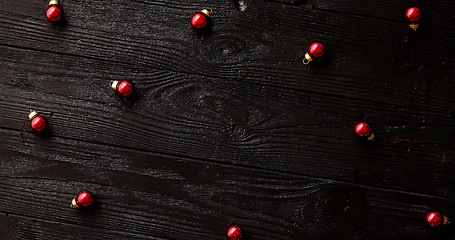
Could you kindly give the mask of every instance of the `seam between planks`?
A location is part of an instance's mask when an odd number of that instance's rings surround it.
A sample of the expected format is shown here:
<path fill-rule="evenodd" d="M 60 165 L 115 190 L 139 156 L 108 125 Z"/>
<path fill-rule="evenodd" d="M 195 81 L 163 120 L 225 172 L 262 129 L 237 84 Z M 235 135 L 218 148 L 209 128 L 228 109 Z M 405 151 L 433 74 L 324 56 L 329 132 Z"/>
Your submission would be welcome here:
<path fill-rule="evenodd" d="M 345 99 L 357 101 L 366 102 L 377 104 L 383 104 L 388 105 L 388 103 L 362 98 L 349 97 L 341 95 L 334 94 L 296 88 L 288 87 L 283 85 L 279 85 L 261 82 L 262 83 L 257 83 L 257 81 L 246 80 L 242 81 L 255 86 L 265 86 L 274 87 L 279 89 L 290 90 L 304 93 L 308 93 L 317 95 L 322 96 L 328 96 L 337 98 L 341 99 Z M 27 47 L 18 46 L 4 43 L 0 43 L 0 46 L 3 46 L 18 49 L 24 49 L 30 51 L 43 52 L 66 56 L 79 57 L 83 59 L 92 59 L 101 61 L 112 62 L 133 66 L 142 67 L 147 67 L 145 66 L 139 65 L 128 62 L 117 61 L 81 55 L 65 53 L 56 52 L 50 51 Z M 155 69 L 161 70 L 166 72 L 178 74 L 185 74 L 193 77 L 196 76 L 201 76 L 211 77 L 216 79 L 236 81 L 237 80 L 227 77 L 225 78 L 221 76 L 208 74 L 199 74 L 183 71 L 175 71 L 160 67 L 156 67 Z M 423 109 L 411 106 L 406 106 L 402 105 L 394 104 L 395 106 L 400 107 L 406 109 L 414 110 L 423 111 L 430 113 L 439 114 L 447 114 L 444 112 L 440 112 L 429 109 Z M 61 96 L 64 96 L 56 93 L 51 93 Z M 355 79 L 363 79 L 361 78 L 352 78 Z"/>
<path fill-rule="evenodd" d="M 312 8 L 306 8 L 309 9 L 316 9 L 317 11 L 321 11 L 337 13 L 343 14 L 345 15 L 358 17 L 367 18 L 385 21 L 390 22 L 401 23 L 406 24 L 406 22 L 398 20 L 387 18 L 370 15 L 365 15 L 348 12 L 345 11 L 322 8 L 315 6 L 310 7 Z M 297 7 L 299 8 L 300 3 L 291 3 L 285 2 L 271 1 L 267 1 L 268 3 L 275 4 L 279 4 L 287 6 Z M 451 32 L 455 32 L 455 29 L 453 29 L 442 27 L 436 26 L 432 26 L 433 29 L 441 30 Z"/>
<path fill-rule="evenodd" d="M 64 224 L 72 226 L 81 226 L 81 227 L 93 229 L 93 230 L 100 229 L 99 227 L 92 227 L 88 225 L 82 225 L 70 223 L 71 222 L 58 221 L 47 219 L 35 216 L 31 216 L 22 214 L 7 212 L 0 211 L 0 213 L 3 213 L 8 215 L 8 216 L 25 218 L 30 219 L 36 219 L 43 222 L 60 224 Z M 117 230 L 102 228 L 100 228 L 106 230 L 104 231 L 112 232 L 123 233 L 127 235 L 136 235 L 141 237 L 145 237 L 150 240 L 150 236 L 137 233 L 128 232 Z M 9 234 L 11 234 L 12 233 L 11 228 L 11 218 L 9 224 L 10 229 Z M 156 239 L 155 235 L 153 239 Z M 163 239 L 164 240 L 164 238 L 160 238 L 158 239 Z"/>
<path fill-rule="evenodd" d="M 151 151 L 138 148 L 124 146 L 112 144 L 95 142 L 96 141 L 84 140 L 69 137 L 53 136 L 55 138 L 64 139 L 82 142 L 100 146 L 105 146 L 109 147 L 118 148 L 143 154 L 149 154 L 153 153 L 163 157 L 170 157 L 175 159 L 186 160 L 201 163 L 210 163 L 217 164 L 222 166 L 226 166 L 235 167 L 247 170 L 259 170 L 268 173 L 282 174 L 291 176 L 304 177 L 330 183 L 337 183 L 346 184 L 354 186 L 361 187 L 367 189 L 380 190 L 384 191 L 385 190 L 393 192 L 413 195 L 438 199 L 455 200 L 455 198 L 446 197 L 423 193 L 416 192 L 397 189 L 385 187 L 381 187 L 340 180 L 334 179 L 315 176 L 307 174 L 295 173 L 291 172 L 287 172 L 274 169 L 252 166 L 241 164 L 237 164 L 209 159 L 196 157 L 192 156 L 184 156 L 179 154 L 175 154 L 158 151 Z M 0 127 L 1 130 L 10 131 L 17 131 L 9 128 Z"/>

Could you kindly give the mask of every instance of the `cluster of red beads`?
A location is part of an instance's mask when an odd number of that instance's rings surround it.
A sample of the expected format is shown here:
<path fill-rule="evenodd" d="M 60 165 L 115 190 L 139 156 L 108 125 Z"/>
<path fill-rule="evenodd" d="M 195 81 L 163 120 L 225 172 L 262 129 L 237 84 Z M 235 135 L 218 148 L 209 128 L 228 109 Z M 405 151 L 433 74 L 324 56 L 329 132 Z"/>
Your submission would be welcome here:
<path fill-rule="evenodd" d="M 62 16 L 62 12 L 59 6 L 59 5 L 58 1 L 54 0 L 49 1 L 49 5 L 46 11 L 46 18 L 51 22 L 56 22 L 60 21 Z"/>

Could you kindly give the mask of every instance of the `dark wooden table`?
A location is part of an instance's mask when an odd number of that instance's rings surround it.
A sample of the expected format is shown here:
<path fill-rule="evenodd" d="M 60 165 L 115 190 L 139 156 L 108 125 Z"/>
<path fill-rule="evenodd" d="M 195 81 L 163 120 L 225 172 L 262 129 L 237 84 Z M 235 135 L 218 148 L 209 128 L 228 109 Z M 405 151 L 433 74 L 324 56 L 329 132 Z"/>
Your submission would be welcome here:
<path fill-rule="evenodd" d="M 32 0 L 0 1 L 0 239 L 226 239 L 226 226 L 220 218 L 220 201 L 222 197 L 223 217 L 243 227 L 246 239 L 455 239 L 455 229 L 450 226 L 439 230 L 428 228 L 424 217 L 429 210 L 439 210 L 455 218 L 455 106 L 455 2 L 450 0 L 357 1 L 351 0 L 214 1 L 86 0 L 62 1 L 67 26 L 54 26 L 45 20 L 46 3 L 41 5 Z M 49 133 L 43 136 L 33 133 L 25 134 L 23 144 L 19 138 L 19 128 L 31 109 L 39 111 L 49 121 Z M 83 212 L 70 208 L 71 199 L 83 188 L 97 193 L 99 204 L 96 212 Z M 208 32 L 196 33 L 188 23 L 191 15 L 203 8 L 212 8 L 213 23 Z M 137 87 L 137 98 L 132 101 L 123 100 L 110 89 L 109 80 L 130 79 Z M 353 134 L 354 123 L 364 120 L 371 124 L 377 135 L 377 144 L 363 145 Z M 303 65 L 302 60 L 309 44 L 317 40 L 326 46 L 325 57 L 318 63 Z M 413 33 L 408 28 L 404 13 L 411 5 L 422 9 L 423 18 L 418 32 Z M 391 142 L 398 139 L 411 139 L 423 142 Z"/>

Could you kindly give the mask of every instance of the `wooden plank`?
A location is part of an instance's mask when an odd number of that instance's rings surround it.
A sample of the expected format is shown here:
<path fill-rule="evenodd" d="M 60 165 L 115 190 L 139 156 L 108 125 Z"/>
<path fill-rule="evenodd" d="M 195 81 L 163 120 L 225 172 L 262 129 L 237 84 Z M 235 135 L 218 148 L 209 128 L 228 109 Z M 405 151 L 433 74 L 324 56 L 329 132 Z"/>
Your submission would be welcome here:
<path fill-rule="evenodd" d="M 452 31 L 454 30 L 454 16 L 453 11 L 455 8 L 455 3 L 452 1 L 445 1 L 441 0 L 437 1 L 410 0 L 398 1 L 363 1 L 341 0 L 309 0 L 307 4 L 316 9 L 322 9 L 363 16 L 373 17 L 395 21 L 406 22 L 405 11 L 410 7 L 417 7 L 422 11 L 421 26 L 425 27 L 424 31 L 430 28 L 441 28 Z"/>
<path fill-rule="evenodd" d="M 446 112 L 449 107 L 441 96 L 453 96 L 454 61 L 451 57 L 455 52 L 452 45 L 455 33 L 433 29 L 417 35 L 409 33 L 402 23 L 373 19 L 330 12 L 317 12 L 310 9 L 259 1 L 240 13 L 230 4 L 220 5 L 218 15 L 214 14 L 214 24 L 212 32 L 208 35 L 198 37 L 188 25 L 189 12 L 196 7 L 193 2 L 183 3 L 183 7 L 166 6 L 150 2 L 134 2 L 128 5 L 98 2 L 94 5 L 87 4 L 82 11 L 77 3 L 68 3 L 68 21 L 73 23 L 64 29 L 54 28 L 42 19 L 39 7 L 28 4 L 5 5 L 9 11 L 0 15 L 3 26 L 0 30 L 0 40 L 5 44 L 80 56 L 89 60 L 94 58 L 133 64 L 147 68 L 157 68 L 199 75 L 221 77 L 231 80 L 239 80 L 265 85 L 269 85 L 355 98 L 367 101 L 379 101 L 391 104 L 403 103 L 430 104 L 432 108 Z M 327 45 L 327 56 L 322 64 L 308 68 L 301 63 L 306 47 L 315 39 Z M 104 20 L 105 16 L 90 14 L 88 18 L 81 18 L 79 14 L 96 12 L 101 5 L 104 11 L 113 13 L 111 22 Z M 138 9 L 152 6 L 159 14 L 148 12 L 136 14 Z M 138 19 L 134 22 L 121 17 L 136 15 Z M 121 25 L 126 29 L 122 34 L 118 34 Z M 432 84 L 435 79 L 444 84 Z M 339 91 L 333 91 L 334 84 L 338 87 Z M 154 23 L 143 27 L 144 22 Z M 446 84 L 451 87 L 440 88 Z M 24 17 L 24 13 L 33 15 Z"/>
<path fill-rule="evenodd" d="M 19 131 L 22 121 L 29 109 L 38 109 L 48 118 L 52 136 L 56 136 L 200 159 L 295 173 L 363 184 L 453 197 L 453 163 L 447 160 L 454 155 L 452 134 L 454 123 L 451 113 L 440 113 L 422 104 L 420 108 L 429 110 L 416 112 L 415 106 L 401 107 L 379 103 L 364 103 L 354 99 L 296 91 L 270 86 L 253 85 L 247 82 L 233 81 L 210 77 L 198 78 L 181 73 L 138 68 L 130 65 L 113 65 L 102 60 L 85 61 L 78 58 L 56 54 L 46 56 L 61 62 L 65 66 L 63 70 L 50 67 L 41 54 L 31 51 L 1 47 L 10 59 L 0 58 L 9 67 L 2 69 L 4 78 L 10 80 L 3 86 L 8 95 L 2 97 L 0 121 L 2 127 Z M 365 118 L 372 123 L 380 142 L 401 138 L 440 141 L 439 144 L 412 144 L 404 142 L 396 144 L 380 144 L 373 148 L 362 146 L 351 132 L 354 122 Z M 108 80 L 116 77 L 111 71 L 115 68 L 125 69 L 138 86 L 139 98 L 133 103 L 124 102 L 116 96 L 108 86 Z M 47 138 L 37 138 L 27 134 L 26 141 L 47 142 Z M 27 65 L 27 60 L 20 57 L 26 55 L 37 61 L 33 66 Z M 19 145 L 19 137 L 10 140 Z M 98 69 L 95 74 L 91 72 L 92 67 Z M 87 74 L 92 77 L 85 83 Z"/>
<path fill-rule="evenodd" d="M 10 229 L 10 219 L 8 215 L 0 212 L 0 236 L 8 236 Z"/>
<path fill-rule="evenodd" d="M 95 228 L 88 226 L 74 224 L 70 224 L 59 221 L 58 222 L 54 221 L 45 220 L 37 218 L 12 215 L 11 220 L 12 232 L 8 235 L 4 235 L 11 239 L 35 239 L 33 240 L 46 239 L 163 239 L 156 237 L 139 234 L 135 234 L 125 231 L 110 229 L 108 230 L 100 228 Z"/>
<path fill-rule="evenodd" d="M 96 239 L 107 237 L 121 238 L 176 239 L 225 239 L 225 226 L 219 218 L 219 200 L 223 197 L 225 218 L 234 220 L 243 227 L 249 239 L 331 239 L 335 237 L 343 239 L 374 239 L 384 237 L 395 239 L 403 238 L 424 239 L 431 237 L 451 237 L 450 233 L 433 232 L 427 229 L 424 218 L 428 209 L 445 209 L 449 215 L 455 214 L 451 209 L 455 200 L 331 181 L 321 180 L 289 174 L 171 157 L 126 149 L 59 138 L 52 138 L 46 143 L 28 142 L 20 147 L 10 142 L 11 131 L 2 131 L 0 163 L 0 212 L 8 212 L 11 217 L 10 237 L 39 239 L 62 235 L 70 239 L 91 236 Z M 104 181 L 99 189 L 99 208 L 97 214 L 78 211 L 69 207 L 70 200 L 78 190 L 85 188 L 96 192 L 97 184 L 103 178 L 108 178 L 113 182 L 110 189 Z"/>
<path fill-rule="evenodd" d="M 375 18 L 385 20 L 389 22 L 399 22 L 404 26 L 406 26 L 408 22 L 405 15 L 406 11 L 409 7 L 417 7 L 422 11 L 422 16 L 419 22 L 420 26 L 419 31 L 428 31 L 429 29 L 438 28 L 448 31 L 454 31 L 454 26 L 453 9 L 455 9 L 455 3 L 452 1 L 446 1 L 442 0 L 438 1 L 408 0 L 400 1 L 363 1 L 341 0 L 310 0 L 306 1 L 302 0 L 264 0 L 267 2 L 273 2 L 281 4 L 288 4 L 301 9 L 311 9 L 318 12 L 326 10 L 334 12 L 339 15 L 346 14 L 369 18 Z M 280 6 L 271 4 L 271 8 L 278 6 Z M 373 30 L 376 26 L 372 25 L 371 27 Z"/>
<path fill-rule="evenodd" d="M 453 3 L 422 2 L 429 22 L 417 35 L 409 33 L 405 22 L 395 18 L 409 2 L 390 3 L 370 2 L 362 5 L 345 1 L 266 1 L 228 1 L 215 3 L 207 1 L 83 1 L 64 1 L 67 24 L 65 28 L 54 27 L 45 21 L 43 13 L 45 6 L 26 1 L 0 2 L 0 113 L 0 228 L 8 225 L 8 238 L 91 238 L 210 239 L 224 239 L 225 229 L 219 218 L 219 198 L 225 198 L 225 214 L 228 219 L 236 219 L 245 229 L 247 236 L 252 239 L 452 239 L 455 231 L 451 227 L 445 232 L 430 231 L 422 220 L 429 209 L 441 209 L 454 216 L 452 208 L 454 202 L 453 171 L 454 97 L 455 52 L 453 24 L 447 24 Z M 99 214 L 81 213 L 67 207 L 70 200 L 80 188 L 96 189 L 97 183 L 103 176 L 112 179 L 113 187 L 101 194 Z M 440 143 L 411 144 L 406 142 L 363 146 L 352 135 L 352 125 L 363 118 L 372 124 L 381 142 L 401 138 L 436 141 Z M 20 144 L 17 132 L 29 109 L 38 109 L 50 122 L 50 133 L 46 135 L 27 134 L 25 143 Z M 214 6 L 213 27 L 208 34 L 196 34 L 187 22 L 194 10 Z M 110 79 L 132 79 L 138 87 L 138 97 L 131 103 L 120 99 L 106 86 Z M 322 41 L 327 50 L 324 60 L 306 67 L 301 63 L 307 44 L 313 41 Z M 360 13 L 363 7 L 375 7 Z"/>

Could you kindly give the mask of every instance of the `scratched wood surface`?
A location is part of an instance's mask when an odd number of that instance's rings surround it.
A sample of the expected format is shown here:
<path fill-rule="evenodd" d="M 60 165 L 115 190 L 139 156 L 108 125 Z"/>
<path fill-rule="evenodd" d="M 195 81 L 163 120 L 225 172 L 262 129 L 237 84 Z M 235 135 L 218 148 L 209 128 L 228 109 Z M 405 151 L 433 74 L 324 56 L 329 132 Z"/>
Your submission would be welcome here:
<path fill-rule="evenodd" d="M 134 0 L 62 1 L 66 22 L 64 26 L 52 26 L 44 18 L 45 6 L 31 0 L 0 1 L 0 239 L 225 239 L 226 226 L 220 218 L 220 198 L 224 205 L 223 216 L 243 227 L 247 239 L 455 239 L 455 230 L 452 226 L 437 230 L 428 228 L 425 222 L 426 211 L 437 210 L 455 218 L 455 151 L 454 147 L 455 123 L 455 2 L 447 0 L 416 1 L 293 0 L 169 1 Z M 23 120 L 31 109 L 41 112 L 50 123 L 47 135 L 26 134 L 21 144 L 18 133 Z M 69 207 L 71 199 L 82 189 L 96 191 L 100 203 L 96 212 L 80 212 Z M 378 140 L 376 145 L 363 145 L 352 133 L 353 124 L 364 119 L 373 126 Z M 204 7 L 213 10 L 211 29 L 198 34 L 189 25 L 190 15 Z M 121 99 L 109 88 L 109 80 L 130 79 L 137 87 L 137 97 L 129 101 Z M 307 47 L 312 41 L 321 41 L 326 47 L 326 54 L 320 62 L 306 66 L 301 63 Z M 423 17 L 419 32 L 409 32 L 403 11 L 410 5 L 422 9 Z M 392 142 L 398 139 L 412 139 L 423 143 Z"/>

